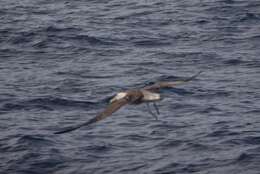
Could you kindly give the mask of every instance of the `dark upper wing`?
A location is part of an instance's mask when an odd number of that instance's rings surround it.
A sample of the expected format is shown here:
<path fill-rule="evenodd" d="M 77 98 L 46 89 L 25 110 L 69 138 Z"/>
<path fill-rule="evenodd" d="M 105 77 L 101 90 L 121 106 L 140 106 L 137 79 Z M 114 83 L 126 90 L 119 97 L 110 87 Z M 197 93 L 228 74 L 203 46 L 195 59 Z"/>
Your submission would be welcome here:
<path fill-rule="evenodd" d="M 196 78 L 202 71 L 201 71 L 196 74 L 186 79 L 182 80 L 180 80 L 172 82 L 159 82 L 149 86 L 144 87 L 145 90 L 154 91 L 152 92 L 157 92 L 161 89 L 164 88 L 168 88 L 175 87 L 177 85 L 190 81 Z"/>
<path fill-rule="evenodd" d="M 65 128 L 63 130 L 53 133 L 56 134 L 60 134 L 69 132 L 77 129 L 83 127 L 81 126 L 86 126 L 99 121 L 109 116 L 113 113 L 119 109 L 123 106 L 127 104 L 129 102 L 124 98 L 119 100 L 118 100 L 108 105 L 106 109 L 95 117 L 84 123 L 78 125 Z"/>

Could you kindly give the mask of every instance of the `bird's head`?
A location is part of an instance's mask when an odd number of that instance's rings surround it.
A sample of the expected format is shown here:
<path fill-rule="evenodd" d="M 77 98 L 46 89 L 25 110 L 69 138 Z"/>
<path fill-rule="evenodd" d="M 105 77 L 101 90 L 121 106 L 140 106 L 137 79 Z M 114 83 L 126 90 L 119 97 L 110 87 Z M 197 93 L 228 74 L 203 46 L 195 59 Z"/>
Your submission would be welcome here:
<path fill-rule="evenodd" d="M 116 94 L 115 97 L 113 97 L 110 101 L 110 103 L 112 103 L 123 98 L 127 96 L 127 93 L 125 92 L 120 92 Z"/>

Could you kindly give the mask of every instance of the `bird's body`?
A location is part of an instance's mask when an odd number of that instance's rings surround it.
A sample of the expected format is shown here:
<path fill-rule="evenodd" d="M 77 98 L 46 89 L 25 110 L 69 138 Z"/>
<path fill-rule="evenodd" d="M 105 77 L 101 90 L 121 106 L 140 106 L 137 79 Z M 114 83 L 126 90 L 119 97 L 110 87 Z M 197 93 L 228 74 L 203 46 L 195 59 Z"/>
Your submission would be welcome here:
<path fill-rule="evenodd" d="M 93 123 L 97 122 L 111 115 L 123 106 L 127 104 L 135 105 L 144 103 L 148 103 L 148 108 L 150 113 L 157 118 L 154 114 L 150 111 L 149 102 L 153 102 L 156 110 L 159 115 L 159 111 L 157 107 L 154 102 L 161 100 L 162 98 L 160 95 L 160 89 L 167 88 L 171 88 L 177 85 L 191 80 L 198 76 L 201 72 L 200 72 L 195 75 L 191 77 L 184 80 L 172 82 L 159 82 L 149 86 L 143 87 L 145 88 L 129 90 L 117 93 L 110 101 L 110 103 L 105 110 L 97 115 L 97 116 L 82 124 L 66 128 L 63 130 L 54 133 L 56 134 L 60 134 L 72 131 L 79 128 L 83 126 L 89 125 Z"/>
<path fill-rule="evenodd" d="M 129 102 L 129 104 L 139 104 L 145 102 L 152 102 L 157 101 L 161 99 L 160 94 L 158 93 L 151 92 L 147 90 L 142 89 L 140 90 L 130 90 L 123 92 L 121 92 L 117 93 L 115 97 L 110 100 L 110 103 L 112 103 L 123 98 L 126 98 Z"/>

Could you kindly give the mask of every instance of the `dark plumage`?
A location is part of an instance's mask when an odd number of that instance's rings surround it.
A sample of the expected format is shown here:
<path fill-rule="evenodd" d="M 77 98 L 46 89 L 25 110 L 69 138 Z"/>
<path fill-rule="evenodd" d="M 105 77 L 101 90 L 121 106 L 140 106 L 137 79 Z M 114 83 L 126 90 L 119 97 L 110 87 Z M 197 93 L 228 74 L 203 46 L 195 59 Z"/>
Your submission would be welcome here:
<path fill-rule="evenodd" d="M 179 84 L 192 80 L 200 74 L 202 72 L 200 72 L 191 77 L 186 79 L 173 82 L 158 82 L 152 85 L 141 88 L 143 89 L 127 90 L 128 91 L 118 93 L 113 99 L 111 99 L 110 103 L 104 111 L 100 113 L 95 117 L 84 123 L 74 126 L 65 128 L 60 131 L 54 133 L 56 134 L 60 134 L 72 131 L 77 129 L 83 126 L 86 126 L 104 119 L 105 118 L 111 115 L 116 111 L 120 109 L 123 106 L 127 104 L 140 104 L 146 102 L 146 103 L 151 102 L 153 102 L 161 100 L 160 93 L 159 95 L 160 89 L 166 88 L 170 88 L 174 87 Z M 157 113 L 159 113 L 159 109 L 155 106 Z"/>

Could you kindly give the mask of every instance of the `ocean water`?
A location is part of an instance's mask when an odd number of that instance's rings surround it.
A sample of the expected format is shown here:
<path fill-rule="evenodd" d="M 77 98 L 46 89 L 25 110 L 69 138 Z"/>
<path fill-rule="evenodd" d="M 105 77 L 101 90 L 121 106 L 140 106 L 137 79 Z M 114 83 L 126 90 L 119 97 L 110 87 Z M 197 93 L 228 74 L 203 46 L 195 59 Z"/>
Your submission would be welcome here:
<path fill-rule="evenodd" d="M 92 174 L 115 173 L 166 174 L 260 174 L 260 0 L 178 0 L 170 1 L 148 0 L 92 0 L 58 1 L 30 0 L 1 0 L 0 6 L 0 174 Z M 64 127 L 84 122 L 92 118 L 106 106 L 111 96 L 122 90 L 140 87 L 162 80 L 175 80 L 191 76 L 199 71 L 204 72 L 193 81 L 162 92 L 165 98 L 158 103 L 161 113 L 157 122 L 147 111 L 146 105 L 128 106 L 121 109 L 108 118 L 96 124 L 62 135 L 52 134 Z"/>

